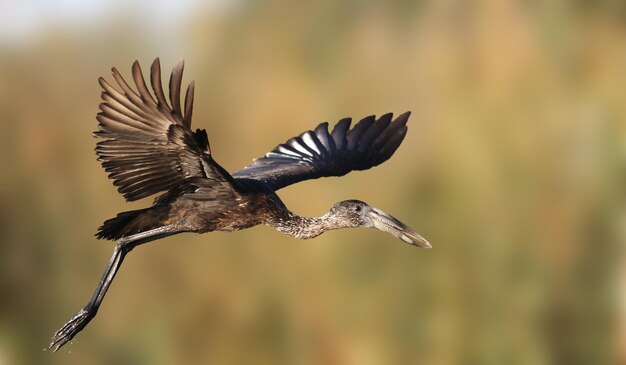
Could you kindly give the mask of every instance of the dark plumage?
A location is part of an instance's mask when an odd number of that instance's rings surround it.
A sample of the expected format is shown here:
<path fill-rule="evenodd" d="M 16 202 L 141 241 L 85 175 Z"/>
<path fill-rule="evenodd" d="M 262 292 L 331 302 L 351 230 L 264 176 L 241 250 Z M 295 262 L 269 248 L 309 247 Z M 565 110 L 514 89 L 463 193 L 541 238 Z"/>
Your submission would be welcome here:
<path fill-rule="evenodd" d="M 285 234 L 301 239 L 313 238 L 329 230 L 352 227 L 372 227 L 389 233 L 410 244 L 430 248 L 430 244 L 413 230 L 391 216 L 358 200 L 348 200 L 337 203 L 323 216 L 314 218 L 300 217 L 287 209 L 274 191 L 296 182 L 330 176 L 342 176 L 353 170 L 365 170 L 382 163 L 391 157 L 406 135 L 409 111 L 395 118 L 389 113 L 377 118 L 370 116 L 362 119 L 351 128 L 351 118 L 341 119 L 330 132 L 326 122 L 279 145 L 262 157 L 231 175 L 213 159 L 206 130 L 191 131 L 194 91 L 193 81 L 187 88 L 183 107 L 180 98 L 183 68 L 182 60 L 175 66 L 169 80 L 169 96 L 164 95 L 159 60 L 155 59 L 150 70 L 151 94 L 137 62 L 132 65 L 132 76 L 137 92 L 130 87 L 114 67 L 112 72 L 121 92 L 100 77 L 99 82 L 103 90 L 95 136 L 101 139 L 95 148 L 98 159 L 120 193 L 130 202 L 160 193 L 151 207 L 122 213 L 104 222 L 96 234 L 98 238 L 118 241 L 108 266 L 89 303 L 56 332 L 48 348 L 58 349 L 72 339 L 95 316 L 107 290 L 127 253 L 140 244 L 182 232 L 236 231 L 264 223 Z"/>

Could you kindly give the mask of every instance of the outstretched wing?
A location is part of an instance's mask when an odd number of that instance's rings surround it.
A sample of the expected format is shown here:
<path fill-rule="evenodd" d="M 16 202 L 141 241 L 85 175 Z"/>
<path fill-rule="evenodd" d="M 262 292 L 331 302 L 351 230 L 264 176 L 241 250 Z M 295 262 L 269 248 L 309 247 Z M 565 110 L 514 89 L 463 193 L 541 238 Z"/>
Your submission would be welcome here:
<path fill-rule="evenodd" d="M 313 130 L 307 131 L 279 145 L 263 157 L 257 159 L 251 164 L 233 174 L 233 177 L 240 179 L 250 179 L 262 181 L 275 190 L 303 180 L 334 176 L 342 176 L 353 170 L 365 170 L 378 165 L 390 158 L 405 137 L 407 130 L 406 124 L 411 112 L 406 112 L 392 121 L 393 116 L 390 112 L 377 119 L 373 115 L 362 119 L 350 130 L 351 119 L 347 118 L 340 120 L 330 133 L 326 122 L 320 124 Z"/>
<path fill-rule="evenodd" d="M 101 112 L 97 114 L 98 130 L 94 135 L 103 139 L 97 143 L 96 151 L 98 158 L 121 194 L 129 201 L 140 199 L 170 189 L 189 177 L 200 177 L 220 181 L 232 180 L 231 176 L 212 160 L 206 131 L 198 129 L 195 133 L 190 130 L 193 105 L 194 87 L 193 82 L 187 87 L 183 112 L 180 97 L 181 86 L 184 64 L 182 60 L 174 67 L 169 82 L 169 104 L 164 94 L 161 79 L 160 63 L 158 57 L 151 66 L 150 81 L 155 98 L 151 95 L 138 62 L 134 62 L 132 68 L 132 76 L 138 92 L 133 90 L 122 77 L 116 68 L 112 69 L 113 76 L 121 89 L 121 93 L 101 77 L 98 82 L 104 90 L 102 94 L 103 103 L 99 105 Z"/>

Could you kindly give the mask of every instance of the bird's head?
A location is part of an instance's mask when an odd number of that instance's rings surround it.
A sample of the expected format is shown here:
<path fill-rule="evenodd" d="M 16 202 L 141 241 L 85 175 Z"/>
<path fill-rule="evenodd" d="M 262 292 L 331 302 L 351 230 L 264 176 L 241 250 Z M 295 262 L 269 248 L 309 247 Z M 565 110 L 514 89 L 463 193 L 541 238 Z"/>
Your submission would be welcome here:
<path fill-rule="evenodd" d="M 335 220 L 344 227 L 372 227 L 391 234 L 407 243 L 424 248 L 432 248 L 431 244 L 412 229 L 392 216 L 376 208 L 370 206 L 366 203 L 358 200 L 347 200 L 336 203 L 330 210 L 327 215 L 331 219 Z"/>

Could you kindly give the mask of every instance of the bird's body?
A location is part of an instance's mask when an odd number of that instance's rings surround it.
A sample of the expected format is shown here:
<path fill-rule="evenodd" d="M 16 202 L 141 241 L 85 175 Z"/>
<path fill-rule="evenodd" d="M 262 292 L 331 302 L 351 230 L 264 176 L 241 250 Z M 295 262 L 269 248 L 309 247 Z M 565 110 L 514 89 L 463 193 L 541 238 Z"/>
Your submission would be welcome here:
<path fill-rule="evenodd" d="M 133 63 L 132 74 L 138 93 L 130 87 L 114 67 L 113 75 L 122 91 L 118 91 L 100 77 L 99 82 L 103 89 L 101 111 L 97 116 L 99 130 L 93 134 L 102 139 L 95 148 L 98 158 L 121 194 L 130 201 L 159 194 L 151 207 L 123 212 L 103 223 L 96 235 L 100 239 L 117 240 L 117 245 L 100 283 L 88 304 L 56 332 L 48 348 L 56 350 L 72 339 L 95 316 L 107 290 L 127 253 L 140 244 L 183 232 L 235 231 L 263 224 L 268 225 L 283 233 L 299 239 L 313 238 L 329 230 L 352 227 L 371 227 L 385 231 L 406 242 L 421 247 L 430 247 L 429 243 L 413 230 L 391 216 L 358 200 L 348 200 L 337 203 L 322 217 L 301 217 L 288 210 L 276 193 L 281 188 L 303 180 L 329 176 L 341 176 L 351 171 L 368 169 L 387 160 L 399 146 L 407 131 L 406 123 L 410 113 L 404 113 L 393 120 L 390 112 L 377 119 L 373 116 L 364 118 L 350 129 L 350 118 L 341 119 L 330 132 L 327 123 L 321 123 L 313 130 L 307 131 L 279 145 L 264 156 L 231 175 L 213 159 L 205 130 L 191 130 L 194 90 L 193 82 L 187 88 L 184 106 L 180 103 L 180 96 L 183 66 L 182 61 L 173 69 L 169 84 L 169 102 L 162 90 L 160 63 L 156 58 L 150 72 L 151 94 L 137 62 Z"/>
<path fill-rule="evenodd" d="M 187 232 L 204 233 L 214 231 L 236 231 L 264 223 L 279 210 L 280 200 L 275 193 L 271 195 L 253 191 L 239 191 L 233 190 L 213 191 L 204 179 L 189 178 L 159 197 L 152 207 L 130 212 L 125 212 L 105 222 L 97 234 L 99 238 L 110 239 L 116 239 L 146 230 L 163 226 L 170 226 L 175 232 Z"/>

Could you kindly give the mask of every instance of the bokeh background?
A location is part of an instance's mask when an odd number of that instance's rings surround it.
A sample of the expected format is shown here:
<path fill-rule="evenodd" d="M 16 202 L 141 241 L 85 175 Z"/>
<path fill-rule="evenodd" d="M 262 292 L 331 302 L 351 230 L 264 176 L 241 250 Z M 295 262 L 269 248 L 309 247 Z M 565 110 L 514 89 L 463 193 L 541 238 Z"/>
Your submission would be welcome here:
<path fill-rule="evenodd" d="M 0 3 L 0 364 L 607 364 L 626 363 L 626 204 L 626 6 L 621 1 L 319 1 L 315 2 L 220 0 L 197 2 L 32 0 Z M 127 76 L 135 58 L 146 68 L 157 55 L 167 70 L 181 57 L 186 58 L 186 81 L 196 80 L 194 126 L 207 129 L 215 157 L 227 170 L 236 170 L 288 138 L 322 122 L 389 112 L 413 111 L 408 136 L 393 158 L 380 167 L 340 178 L 303 182 L 279 192 L 292 211 L 309 216 L 322 215 L 333 202 L 349 198 L 362 199 L 400 218 L 434 243 L 433 250 L 418 250 L 375 230 L 337 230 L 310 241 L 296 241 L 263 226 L 236 233 L 182 234 L 138 248 L 127 258 L 96 319 L 70 344 L 55 354 L 43 351 L 54 331 L 89 299 L 112 252 L 113 243 L 96 241 L 93 235 L 99 224 L 119 211 L 147 206 L 150 200 L 126 204 L 95 160 L 93 132 L 100 93 L 96 80 L 116 65 Z"/>

